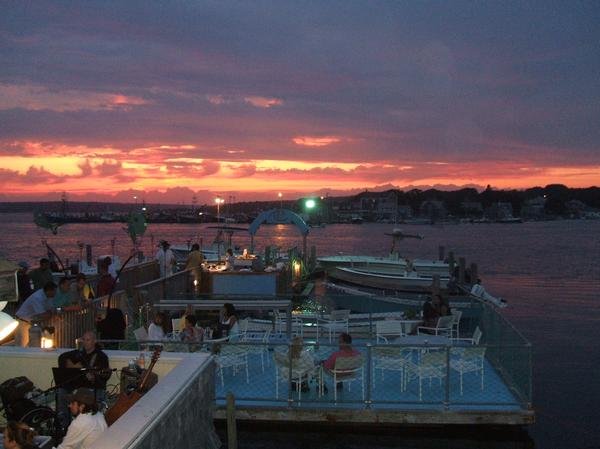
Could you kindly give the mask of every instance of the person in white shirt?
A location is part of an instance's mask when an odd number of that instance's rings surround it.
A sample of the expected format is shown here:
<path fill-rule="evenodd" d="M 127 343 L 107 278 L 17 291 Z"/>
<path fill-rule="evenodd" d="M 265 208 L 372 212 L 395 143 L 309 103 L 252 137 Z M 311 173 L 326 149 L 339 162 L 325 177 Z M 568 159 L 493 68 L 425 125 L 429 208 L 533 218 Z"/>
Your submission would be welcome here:
<path fill-rule="evenodd" d="M 69 407 L 70 411 L 75 418 L 71 423 L 63 440 L 55 449 L 83 449 L 89 447 L 108 428 L 103 414 L 98 410 L 93 390 L 85 388 L 79 388 L 74 394 L 69 397 L 70 402 Z"/>
<path fill-rule="evenodd" d="M 56 295 L 57 287 L 53 282 L 47 282 L 42 289 L 37 290 L 28 297 L 18 309 L 15 314 L 19 321 L 19 325 L 15 334 L 15 346 L 27 347 L 29 341 L 29 329 L 31 326 L 31 321 L 35 319 L 39 320 L 43 320 L 49 317 L 53 308 L 53 299 Z"/>
<path fill-rule="evenodd" d="M 155 316 L 153 322 L 149 325 L 148 330 L 148 340 L 153 341 L 160 341 L 165 339 L 167 318 L 165 312 L 158 312 Z"/>
<path fill-rule="evenodd" d="M 166 241 L 162 240 L 160 244 L 160 248 L 157 252 L 155 258 L 159 262 L 160 268 L 160 276 L 164 277 L 172 275 L 174 271 L 173 271 L 176 265 L 176 260 L 173 252 L 170 248 L 170 244 Z"/>

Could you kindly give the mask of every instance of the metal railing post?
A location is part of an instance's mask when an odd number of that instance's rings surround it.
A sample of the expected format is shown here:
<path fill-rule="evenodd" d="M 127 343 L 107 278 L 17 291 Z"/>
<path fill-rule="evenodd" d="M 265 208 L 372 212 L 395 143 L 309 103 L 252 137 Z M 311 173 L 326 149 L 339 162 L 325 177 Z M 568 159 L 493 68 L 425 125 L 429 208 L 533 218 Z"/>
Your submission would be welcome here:
<path fill-rule="evenodd" d="M 367 347 L 366 380 L 366 390 L 365 405 L 367 409 L 371 409 L 372 399 L 372 381 L 373 383 L 372 374 L 372 344 L 367 342 L 366 349 Z"/>
<path fill-rule="evenodd" d="M 445 390 L 445 394 L 444 407 L 447 411 L 449 409 L 450 401 L 450 350 L 450 346 L 446 346 L 446 371 Z"/>

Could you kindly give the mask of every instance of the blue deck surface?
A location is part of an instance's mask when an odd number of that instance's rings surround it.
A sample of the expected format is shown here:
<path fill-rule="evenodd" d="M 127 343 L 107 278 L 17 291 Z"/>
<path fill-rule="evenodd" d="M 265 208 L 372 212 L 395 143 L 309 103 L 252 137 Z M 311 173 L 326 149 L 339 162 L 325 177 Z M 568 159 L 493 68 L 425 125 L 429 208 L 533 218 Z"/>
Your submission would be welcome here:
<path fill-rule="evenodd" d="M 473 372 L 463 374 L 463 394 L 460 393 L 459 373 L 450 368 L 450 382 L 448 390 L 448 404 L 445 404 L 447 387 L 445 378 L 441 380 L 435 378 L 430 381 L 426 378 L 422 382 L 422 395 L 419 399 L 419 378 L 410 377 L 405 391 L 401 391 L 401 376 L 399 371 L 391 370 L 371 372 L 372 389 L 368 391 L 368 374 L 365 367 L 365 399 L 370 399 L 370 409 L 405 411 L 441 410 L 464 411 L 523 411 L 523 406 L 503 381 L 496 370 L 486 358 L 484 365 L 484 382 L 482 390 L 480 374 Z M 324 409 L 349 407 L 356 409 L 365 408 L 361 381 L 354 381 L 337 392 L 337 402 L 334 402 L 334 393 L 331 378 L 326 376 L 325 381 L 328 392 L 320 397 L 318 393 L 318 377 L 310 381 L 309 390 L 301 393 L 301 401 L 294 389 L 290 395 L 287 380 L 279 380 L 278 399 L 276 395 L 276 371 L 273 357 L 274 351 L 272 346 L 264 355 L 264 372 L 259 354 L 248 354 L 248 383 L 246 379 L 245 366 L 235 372 L 230 366 L 223 371 L 224 386 L 221 385 L 221 379 L 219 369 L 216 376 L 216 392 L 217 404 L 224 404 L 226 394 L 232 391 L 238 405 L 257 407 L 299 407 Z M 316 361 L 324 360 L 336 347 L 317 346 L 313 354 Z M 366 355 L 366 350 L 358 341 L 355 348 Z"/>

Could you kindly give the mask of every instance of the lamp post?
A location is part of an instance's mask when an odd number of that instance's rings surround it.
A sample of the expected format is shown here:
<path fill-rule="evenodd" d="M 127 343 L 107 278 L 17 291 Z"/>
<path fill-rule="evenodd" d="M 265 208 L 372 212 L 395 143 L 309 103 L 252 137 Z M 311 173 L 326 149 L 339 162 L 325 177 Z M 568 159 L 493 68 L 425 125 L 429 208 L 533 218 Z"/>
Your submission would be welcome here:
<path fill-rule="evenodd" d="M 223 198 L 217 197 L 216 199 L 215 197 L 215 202 L 217 205 L 217 222 L 220 223 L 220 205 L 224 203 L 225 200 Z"/>

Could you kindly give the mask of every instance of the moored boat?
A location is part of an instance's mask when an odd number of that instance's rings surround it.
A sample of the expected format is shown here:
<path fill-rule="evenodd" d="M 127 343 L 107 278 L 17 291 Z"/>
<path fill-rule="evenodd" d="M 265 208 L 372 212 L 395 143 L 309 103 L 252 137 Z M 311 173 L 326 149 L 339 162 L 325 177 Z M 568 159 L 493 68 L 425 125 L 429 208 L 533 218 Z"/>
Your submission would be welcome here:
<path fill-rule="evenodd" d="M 336 267 L 328 271 L 328 276 L 332 278 L 357 285 L 374 288 L 381 289 L 405 291 L 421 291 L 430 290 L 434 282 L 434 277 L 430 275 L 421 275 L 414 271 L 393 274 L 371 270 L 342 267 Z M 449 280 L 448 276 L 443 277 L 439 276 L 439 287 L 445 289 Z"/>

